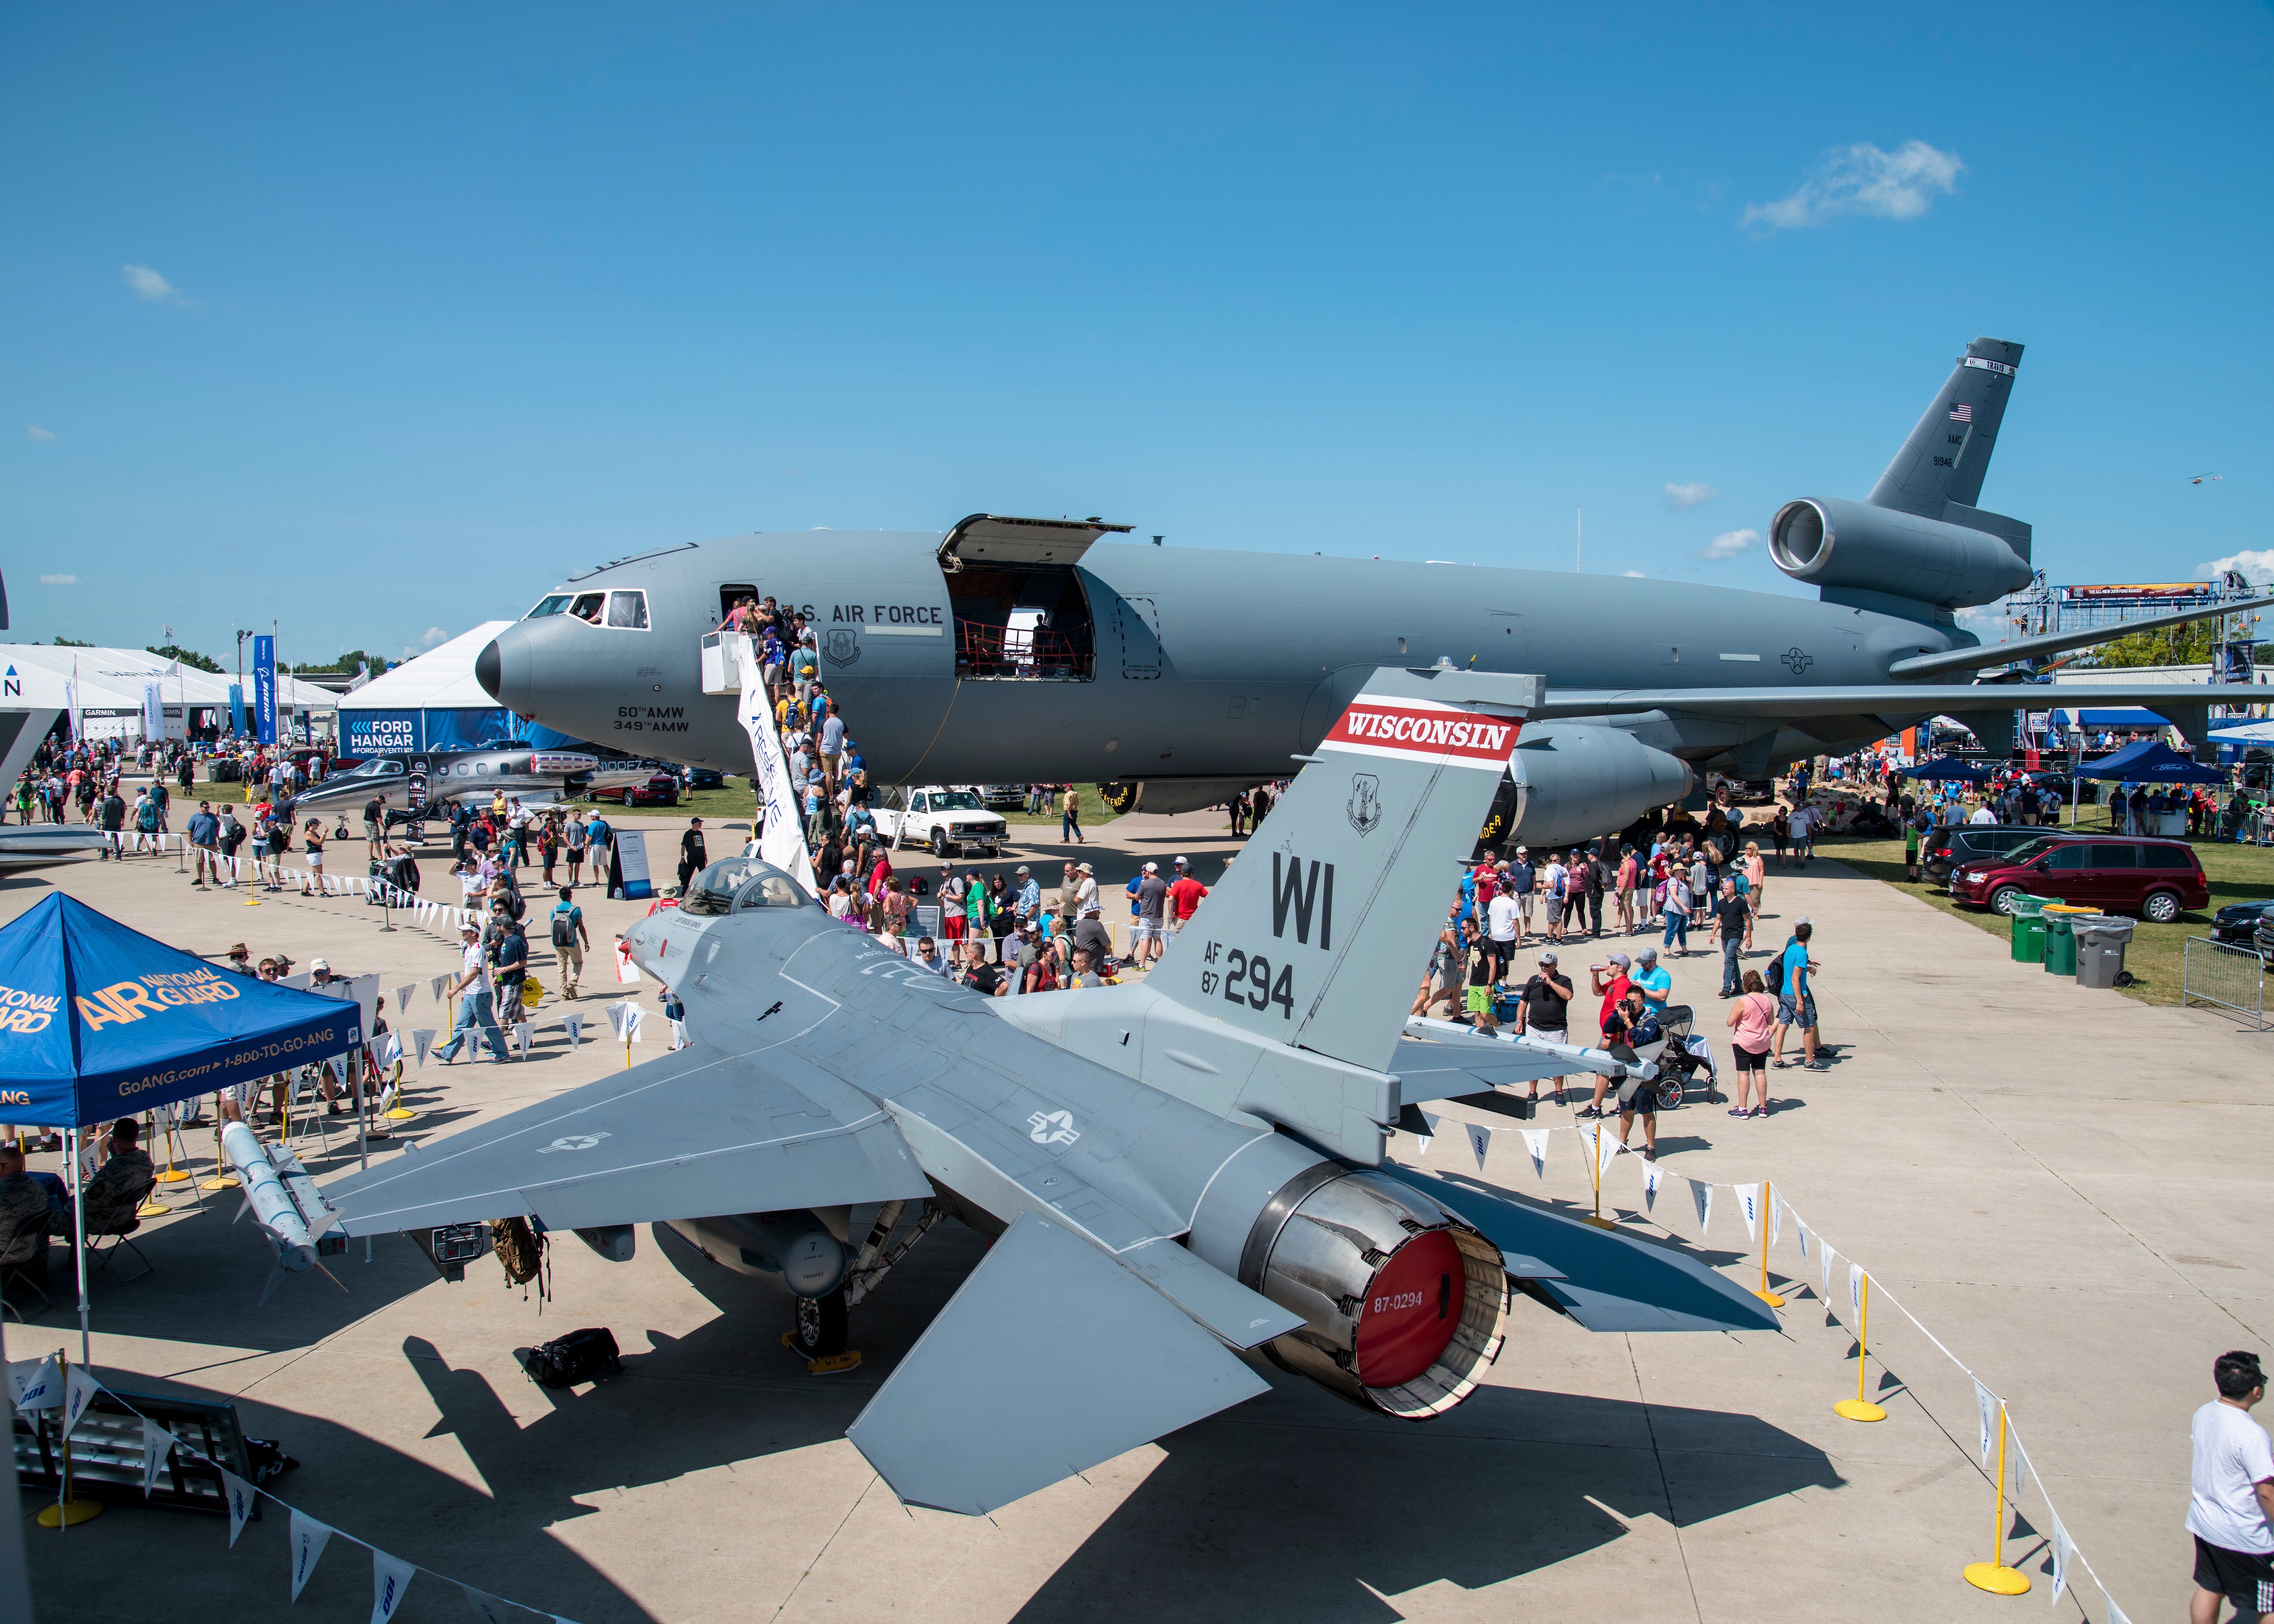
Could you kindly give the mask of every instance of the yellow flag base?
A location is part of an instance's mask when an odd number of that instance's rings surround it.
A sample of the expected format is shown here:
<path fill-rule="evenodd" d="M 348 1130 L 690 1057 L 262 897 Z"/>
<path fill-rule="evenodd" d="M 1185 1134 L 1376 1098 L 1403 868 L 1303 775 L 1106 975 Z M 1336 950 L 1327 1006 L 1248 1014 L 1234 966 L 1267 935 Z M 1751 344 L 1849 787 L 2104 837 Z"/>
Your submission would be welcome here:
<path fill-rule="evenodd" d="M 1834 1413 L 1845 1418 L 1859 1422 L 1877 1422 L 1886 1419 L 1887 1413 L 1882 1407 L 1860 1399 L 1849 1399 L 1837 1402 L 1834 1406 Z"/>
<path fill-rule="evenodd" d="M 1619 1227 L 1615 1221 L 1595 1215 L 1584 1215 L 1581 1222 L 1603 1229 L 1615 1229 Z"/>
<path fill-rule="evenodd" d="M 1766 1304 L 1773 1308 L 1786 1306 L 1786 1299 L 1780 1295 L 1767 1289 L 1757 1289 L 1751 1293 Z"/>
<path fill-rule="evenodd" d="M 39 1512 L 37 1521 L 41 1527 L 54 1529 L 77 1525 L 90 1521 L 102 1513 L 105 1506 L 99 1500 L 75 1498 L 71 1500 L 49 1504 Z"/>
<path fill-rule="evenodd" d="M 1998 1595 L 2021 1595 L 2030 1590 L 2030 1581 L 2018 1570 L 1998 1563 L 1979 1562 L 1967 1565 L 1962 1575 L 1968 1583 L 1983 1590 Z"/>
<path fill-rule="evenodd" d="M 188 1171 L 169 1167 L 167 1171 L 158 1175 L 154 1182 L 165 1184 L 176 1184 L 188 1181 L 192 1177 Z"/>
<path fill-rule="evenodd" d="M 138 1218 L 147 1218 L 169 1214 L 173 1211 L 172 1207 L 152 1198 L 138 1207 L 135 1214 Z"/>
<path fill-rule="evenodd" d="M 218 1174 L 200 1182 L 199 1188 L 207 1191 L 215 1191 L 241 1187 L 241 1182 L 237 1177 L 228 1174 Z"/>
<path fill-rule="evenodd" d="M 415 1118 L 419 1113 L 406 1108 L 398 1107 L 384 1112 L 384 1116 L 390 1120 L 405 1121 Z"/>

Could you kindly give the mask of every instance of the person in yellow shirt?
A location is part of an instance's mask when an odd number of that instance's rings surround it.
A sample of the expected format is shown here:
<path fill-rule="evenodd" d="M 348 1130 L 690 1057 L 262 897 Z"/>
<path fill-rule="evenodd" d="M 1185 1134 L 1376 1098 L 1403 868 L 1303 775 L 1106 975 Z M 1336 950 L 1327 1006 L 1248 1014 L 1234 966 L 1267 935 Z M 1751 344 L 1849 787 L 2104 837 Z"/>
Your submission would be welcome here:
<path fill-rule="evenodd" d="M 1061 836 L 1062 842 L 1069 839 L 1077 844 L 1086 844 L 1079 823 L 1080 806 L 1077 788 L 1070 784 L 1065 786 L 1061 804 L 1062 821 Z"/>

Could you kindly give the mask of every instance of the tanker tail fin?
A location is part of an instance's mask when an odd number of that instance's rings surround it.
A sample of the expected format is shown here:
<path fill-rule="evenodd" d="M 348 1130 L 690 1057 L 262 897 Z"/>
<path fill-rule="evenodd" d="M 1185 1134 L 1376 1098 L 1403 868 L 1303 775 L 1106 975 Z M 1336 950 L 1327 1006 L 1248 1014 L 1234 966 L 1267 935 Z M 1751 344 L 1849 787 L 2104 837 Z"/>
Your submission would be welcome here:
<path fill-rule="evenodd" d="M 1965 523 L 1969 521 L 1946 511 L 1950 505 L 1976 508 L 2023 349 L 2021 344 L 1984 337 L 1973 340 L 1867 498 L 1870 505 L 1904 511 L 1938 521 Z"/>

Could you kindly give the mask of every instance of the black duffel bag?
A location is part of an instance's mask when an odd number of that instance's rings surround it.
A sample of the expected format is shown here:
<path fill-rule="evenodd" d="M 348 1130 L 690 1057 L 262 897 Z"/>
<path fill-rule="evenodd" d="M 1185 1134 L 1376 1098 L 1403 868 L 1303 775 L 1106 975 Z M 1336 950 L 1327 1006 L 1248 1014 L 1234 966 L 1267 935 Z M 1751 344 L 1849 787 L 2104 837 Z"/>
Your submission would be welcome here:
<path fill-rule="evenodd" d="M 578 1329 L 558 1340 L 532 1348 L 521 1357 L 523 1368 L 532 1380 L 547 1388 L 561 1388 L 612 1379 L 622 1372 L 617 1344 L 611 1332 L 603 1327 Z"/>

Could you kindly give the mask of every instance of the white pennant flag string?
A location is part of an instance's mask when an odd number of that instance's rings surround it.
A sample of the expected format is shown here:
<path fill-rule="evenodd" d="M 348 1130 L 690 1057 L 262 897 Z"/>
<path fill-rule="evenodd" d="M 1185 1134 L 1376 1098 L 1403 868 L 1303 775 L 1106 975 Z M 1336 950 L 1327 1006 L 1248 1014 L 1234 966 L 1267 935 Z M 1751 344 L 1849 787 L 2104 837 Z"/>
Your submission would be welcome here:
<path fill-rule="evenodd" d="M 69 1437 L 102 1387 L 100 1384 L 82 1366 L 73 1365 L 68 1369 L 62 1432 L 65 1439 Z"/>
<path fill-rule="evenodd" d="M 13 1362 L 8 1369 L 13 1405 L 19 1410 L 55 1408 L 62 1402 L 62 1385 L 53 1356 L 42 1359 Z"/>
<path fill-rule="evenodd" d="M 1544 1130 L 1522 1130 L 1522 1137 L 1537 1176 L 1544 1177 L 1544 1163 L 1549 1140 L 1548 1132 Z"/>
<path fill-rule="evenodd" d="M 2019 1436 L 2008 1417 L 2007 1426 L 2007 1457 L 2009 1495 L 2018 1500 L 2032 1472 Z"/>
<path fill-rule="evenodd" d="M 170 1456 L 176 1443 L 175 1439 L 164 1427 L 146 1417 L 142 1420 L 144 1455 L 142 1476 L 142 1491 L 146 1498 L 153 1492 L 157 1479 Z"/>
<path fill-rule="evenodd" d="M 1851 1312 L 1860 1315 L 1863 1287 L 1865 1273 L 1861 1265 L 1851 1261 L 1849 1272 L 1849 1287 Z"/>
<path fill-rule="evenodd" d="M 1463 1126 L 1480 1172 L 1485 1169 L 1492 1130 L 1479 1124 L 1467 1124 Z"/>
<path fill-rule="evenodd" d="M 1773 1192 L 1769 1216 L 1770 1227 L 1769 1232 L 1771 1247 L 1774 1247 L 1781 1241 L 1781 1220 L 1786 1207 L 1781 1197 Z"/>
<path fill-rule="evenodd" d="M 2058 1515 L 2048 1504 L 2047 1510 L 2052 1522 L 2052 1600 L 2056 1605 L 2068 1581 L 2068 1561 L 2075 1548 Z"/>
<path fill-rule="evenodd" d="M 2130 1624 L 2130 1620 L 2104 1586 L 2102 1588 L 2106 1624 Z"/>
<path fill-rule="evenodd" d="M 1662 1176 L 1655 1163 L 1646 1163 L 1644 1169 L 1644 1188 L 1646 1215 L 1654 1210 L 1654 1202 Z"/>
<path fill-rule="evenodd" d="M 1831 1296 L 1834 1266 L 1837 1254 L 1828 1244 L 1821 1244 L 1820 1248 L 1820 1283 L 1818 1290 L 1819 1300 L 1829 1308 L 1832 1300 Z"/>
<path fill-rule="evenodd" d="M 374 1603 L 369 1624 L 388 1624 L 399 1610 L 407 1587 L 417 1570 L 416 1565 L 372 1547 L 373 1560 Z"/>
<path fill-rule="evenodd" d="M 1597 1176 L 1599 1184 L 1603 1173 L 1607 1172 L 1615 1157 L 1626 1149 L 1624 1143 L 1606 1129 L 1598 1136 L 1597 1147 L 1598 1162 Z"/>
<path fill-rule="evenodd" d="M 1811 1260 L 1811 1232 L 1807 1225 L 1795 1214 L 1796 1242 L 1801 1259 L 1803 1264 Z"/>
<path fill-rule="evenodd" d="M 295 1508 L 290 1511 L 290 1531 L 292 1557 L 290 1584 L 290 1600 L 296 1601 L 311 1575 L 333 1531 L 331 1528 Z"/>
<path fill-rule="evenodd" d="M 1430 1116 L 1427 1113 L 1420 1113 L 1425 1127 L 1412 1135 L 1416 1141 L 1417 1148 L 1416 1152 L 1417 1157 L 1426 1157 L 1441 1124 L 1441 1119 Z"/>
<path fill-rule="evenodd" d="M 572 1052 L 580 1048 L 584 1019 L 582 1014 L 571 1013 L 563 1018 L 562 1024 L 568 1037 L 569 1047 Z"/>
<path fill-rule="evenodd" d="M 1758 1241 L 1761 1184 L 1755 1183 L 1731 1186 L 1740 1205 L 1740 1209 L 1745 1226 L 1749 1245 Z"/>
<path fill-rule="evenodd" d="M 418 983 L 413 982 L 402 985 L 394 989 L 396 1012 L 398 1016 L 403 1013 L 411 996 L 415 994 Z"/>
<path fill-rule="evenodd" d="M 527 1060 L 532 1027 L 530 1022 L 524 1020 L 516 1023 L 512 1028 L 517 1049 L 521 1059 Z"/>
<path fill-rule="evenodd" d="M 1700 1239 L 1703 1240 L 1710 1228 L 1710 1217 L 1713 1202 L 1713 1185 L 1690 1179 L 1690 1188 L 1699 1222 Z"/>
<path fill-rule="evenodd" d="M 434 975 L 429 979 L 428 985 L 431 996 L 435 1001 L 440 1002 L 444 998 L 452 978 L 447 974 Z"/>
<path fill-rule="evenodd" d="M 1974 1382 L 1979 1424 L 1979 1447 L 1980 1462 L 1985 1470 L 1990 1466 L 1997 1430 L 1998 1400 L 1977 1378 Z"/>
<path fill-rule="evenodd" d="M 224 1469 L 218 1469 L 222 1478 L 230 1522 L 230 1545 L 233 1547 L 254 1506 L 255 1492 L 252 1486 Z"/>
<path fill-rule="evenodd" d="M 438 1034 L 436 1029 L 425 1028 L 414 1028 L 412 1034 L 418 1065 L 422 1070 L 426 1062 Z"/>

